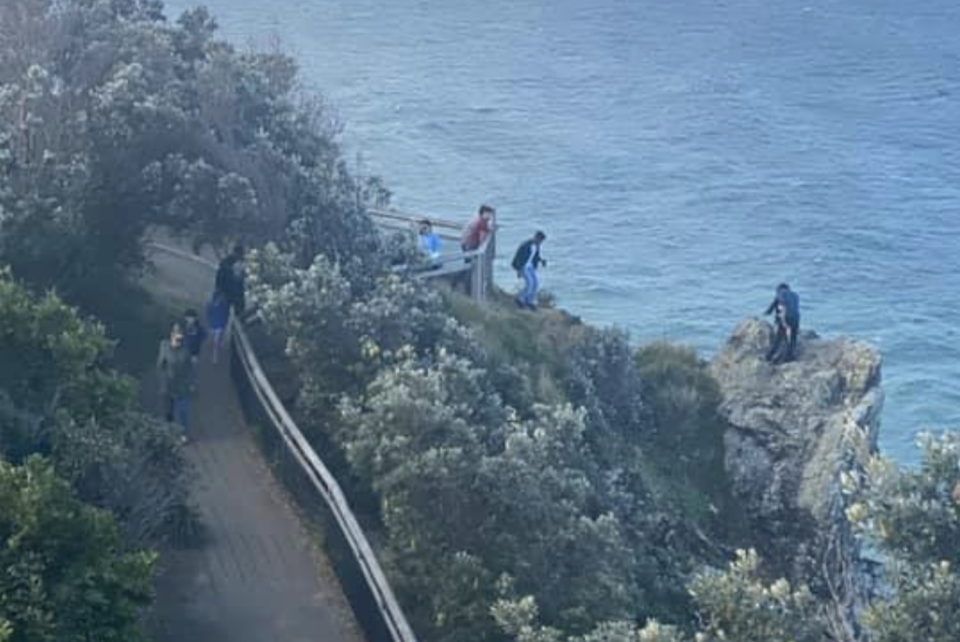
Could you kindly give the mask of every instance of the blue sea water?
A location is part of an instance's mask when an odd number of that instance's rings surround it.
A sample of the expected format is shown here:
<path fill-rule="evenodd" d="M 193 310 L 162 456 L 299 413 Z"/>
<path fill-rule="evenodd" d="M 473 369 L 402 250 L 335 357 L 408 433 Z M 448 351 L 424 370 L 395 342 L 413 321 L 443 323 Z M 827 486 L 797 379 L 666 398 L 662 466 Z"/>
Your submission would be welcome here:
<path fill-rule="evenodd" d="M 828 336 L 851 335 L 873 342 L 883 350 L 887 398 L 881 445 L 901 461 L 914 461 L 913 436 L 919 428 L 960 428 L 960 73 L 960 4 L 955 0 L 487 0 L 205 0 L 227 36 L 239 44 L 280 42 L 300 60 L 308 86 L 323 92 L 346 125 L 344 142 L 370 172 L 385 177 L 401 209 L 464 219 L 483 201 L 499 207 L 504 252 L 539 227 L 547 231 L 545 285 L 565 306 L 592 322 L 624 326 L 638 342 L 668 337 L 711 353 L 743 317 L 763 311 L 778 281 L 788 280 L 802 296 L 805 326 Z"/>

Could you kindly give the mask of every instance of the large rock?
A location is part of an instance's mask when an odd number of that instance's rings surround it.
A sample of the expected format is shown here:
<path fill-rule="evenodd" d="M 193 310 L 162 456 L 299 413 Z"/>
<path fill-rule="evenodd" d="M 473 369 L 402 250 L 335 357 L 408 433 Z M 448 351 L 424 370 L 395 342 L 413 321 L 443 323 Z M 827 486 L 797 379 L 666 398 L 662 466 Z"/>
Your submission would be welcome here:
<path fill-rule="evenodd" d="M 734 493 L 744 505 L 759 547 L 776 569 L 795 579 L 803 579 L 824 590 L 856 593 L 861 567 L 858 547 L 844 519 L 845 499 L 840 488 L 841 473 L 859 468 L 876 448 L 882 402 L 880 354 L 866 343 L 844 339 L 824 340 L 811 333 L 802 334 L 798 360 L 775 367 L 762 358 L 772 342 L 773 327 L 757 319 L 742 322 L 710 366 L 723 394 L 721 411 L 730 424 L 725 434 L 725 462 Z"/>

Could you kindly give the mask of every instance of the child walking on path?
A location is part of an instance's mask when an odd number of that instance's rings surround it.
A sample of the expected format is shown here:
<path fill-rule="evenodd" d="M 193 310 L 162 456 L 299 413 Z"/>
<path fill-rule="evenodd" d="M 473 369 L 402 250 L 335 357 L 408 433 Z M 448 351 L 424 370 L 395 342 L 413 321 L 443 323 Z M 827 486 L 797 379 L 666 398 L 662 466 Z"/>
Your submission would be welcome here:
<path fill-rule="evenodd" d="M 198 313 L 192 309 L 187 309 L 184 314 L 184 337 L 186 344 L 194 363 L 198 362 L 202 347 L 207 335 L 206 329 L 200 321 Z"/>
<path fill-rule="evenodd" d="M 220 290 L 216 290 L 213 295 L 207 306 L 207 321 L 211 332 L 213 345 L 212 362 L 217 364 L 224 334 L 229 321 L 230 311 L 230 306 L 225 295 Z"/>

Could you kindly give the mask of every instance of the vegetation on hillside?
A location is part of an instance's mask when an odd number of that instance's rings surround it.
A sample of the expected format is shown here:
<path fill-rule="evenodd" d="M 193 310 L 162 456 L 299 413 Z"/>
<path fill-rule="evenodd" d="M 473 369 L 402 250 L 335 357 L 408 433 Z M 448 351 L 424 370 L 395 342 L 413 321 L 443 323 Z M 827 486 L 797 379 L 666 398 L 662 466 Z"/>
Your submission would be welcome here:
<path fill-rule="evenodd" d="M 701 563 L 722 561 L 724 551 L 711 538 L 724 536 L 708 511 L 686 510 L 689 496 L 711 496 L 692 471 L 721 467 L 717 449 L 722 424 L 716 416 L 717 392 L 701 362 L 682 350 L 660 345 L 637 354 L 621 331 L 592 328 L 551 312 L 537 317 L 495 309 L 482 310 L 453 295 L 449 298 L 427 285 L 386 274 L 369 285 L 353 283 L 345 271 L 321 256 L 307 269 L 297 268 L 293 258 L 269 247 L 253 260 L 249 279 L 252 304 L 260 308 L 271 330 L 287 338 L 287 351 L 301 384 L 297 409 L 305 424 L 342 453 L 344 478 L 357 480 L 352 492 L 372 494 L 376 501 L 382 555 L 392 580 L 422 636 L 432 640 L 508 640 L 494 613 L 494 606 L 510 599 L 535 599 L 540 618 L 559 631 L 582 635 L 600 620 L 640 620 L 653 616 L 684 622 L 690 610 L 683 582 Z M 687 464 L 669 473 L 655 456 L 681 448 Z M 673 374 L 662 379 L 672 390 L 641 383 L 643 369 Z M 482 321 L 476 333 L 454 313 Z M 701 440 L 703 448 L 685 447 Z"/>
<path fill-rule="evenodd" d="M 216 37 L 216 23 L 205 9 L 189 10 L 172 23 L 165 20 L 159 0 L 10 0 L 0 6 L 0 263 L 12 266 L 17 276 L 36 286 L 54 287 L 71 302 L 87 303 L 107 284 L 119 283 L 144 266 L 143 235 L 151 226 L 162 225 L 200 243 L 223 247 L 234 239 L 278 240 L 304 260 L 320 253 L 358 268 L 354 257 L 365 256 L 364 266 L 375 269 L 378 240 L 363 209 L 369 201 L 381 201 L 388 196 L 376 180 L 353 178 L 335 140 L 339 127 L 320 101 L 299 89 L 295 62 L 278 52 L 241 51 Z"/>
<path fill-rule="evenodd" d="M 158 0 L 11 0 L 0 3 L 0 458 L 3 474 L 0 554 L 0 641 L 136 640 L 137 610 L 148 603 L 153 557 L 140 551 L 181 535 L 192 514 L 186 503 L 185 466 L 169 427 L 139 411 L 136 383 L 111 368 L 120 363 L 139 374 L 155 350 L 168 314 L 139 290 L 148 230 L 158 225 L 195 242 L 221 248 L 238 239 L 254 243 L 274 239 L 303 260 L 319 253 L 371 274 L 380 269 L 377 237 L 363 208 L 388 196 L 376 180 L 354 179 L 336 143 L 337 125 L 321 102 L 300 90 L 294 61 L 278 52 L 243 52 L 216 37 L 216 24 L 204 9 L 195 9 L 168 23 Z M 89 315 L 100 315 L 109 330 L 125 339 L 119 361 L 105 329 Z"/>
<path fill-rule="evenodd" d="M 0 641 L 137 640 L 137 610 L 148 602 L 153 556 L 143 550 L 168 538 L 186 514 L 183 462 L 167 428 L 137 411 L 134 381 L 111 369 L 113 344 L 90 313 L 116 314 L 101 293 L 128 287 L 145 267 L 144 236 L 155 225 L 220 249 L 236 239 L 270 244 L 250 265 L 251 302 L 261 307 L 273 338 L 282 340 L 300 385 L 296 412 L 313 437 L 332 445 L 353 497 L 362 497 L 387 571 L 421 638 L 434 642 L 812 641 L 830 638 L 817 599 L 806 588 L 768 577 L 755 554 L 729 550 L 746 539 L 725 489 L 717 388 L 694 353 L 659 343 L 636 351 L 622 331 L 596 329 L 549 310 L 536 316 L 495 307 L 484 309 L 387 272 L 388 252 L 363 210 L 389 196 L 378 181 L 352 174 L 336 142 L 337 125 L 319 100 L 300 90 L 293 60 L 277 52 L 245 52 L 217 38 L 213 17 L 198 8 L 169 23 L 158 0 L 11 0 L 0 4 L 0 266 L 0 352 Z M 881 591 L 847 639 L 948 642 L 959 640 L 960 437 L 925 440 L 924 464 L 908 472 L 880 459 L 846 485 L 855 499 L 848 516 L 888 559 Z"/>

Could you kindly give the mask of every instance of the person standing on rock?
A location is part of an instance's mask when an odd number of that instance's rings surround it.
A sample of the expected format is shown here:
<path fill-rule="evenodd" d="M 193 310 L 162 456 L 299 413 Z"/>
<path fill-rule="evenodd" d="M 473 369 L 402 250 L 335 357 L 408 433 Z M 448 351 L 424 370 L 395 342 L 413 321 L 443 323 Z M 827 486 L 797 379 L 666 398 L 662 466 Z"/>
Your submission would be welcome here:
<path fill-rule="evenodd" d="M 765 359 L 774 363 L 779 363 L 793 361 L 796 357 L 796 351 L 799 332 L 800 316 L 800 307 L 799 296 L 785 283 L 781 283 L 777 288 L 774 300 L 766 310 L 766 314 L 776 313 L 776 333 L 774 341 Z M 786 347 L 786 353 L 781 359 L 780 352 L 785 343 Z"/>
<path fill-rule="evenodd" d="M 541 265 L 546 266 L 546 261 L 540 256 L 540 248 L 546 237 L 542 231 L 537 231 L 533 237 L 523 242 L 518 248 L 511 264 L 513 268 L 524 281 L 524 289 L 517 295 L 516 302 L 519 307 L 533 310 L 537 310 L 537 296 L 539 285 L 537 270 Z"/>
<path fill-rule="evenodd" d="M 188 430 L 191 399 L 195 386 L 195 378 L 194 361 L 184 339 L 182 322 L 177 322 L 172 325 L 169 338 L 161 341 L 157 362 L 161 398 L 163 399 L 167 421 L 179 424 L 182 430 L 181 439 L 186 443 Z"/>

